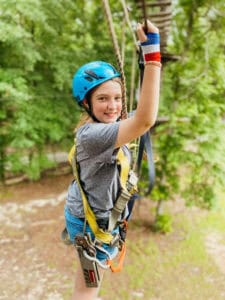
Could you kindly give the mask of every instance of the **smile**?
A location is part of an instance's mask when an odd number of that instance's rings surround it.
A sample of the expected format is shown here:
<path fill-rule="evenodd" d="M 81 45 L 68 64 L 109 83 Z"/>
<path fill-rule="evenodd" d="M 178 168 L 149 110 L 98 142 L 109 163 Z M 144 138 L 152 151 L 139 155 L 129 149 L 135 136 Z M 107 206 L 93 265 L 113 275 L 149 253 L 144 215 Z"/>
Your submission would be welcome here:
<path fill-rule="evenodd" d="M 105 115 L 109 116 L 107 117 L 112 117 L 117 116 L 117 112 L 113 113 L 105 113 Z"/>

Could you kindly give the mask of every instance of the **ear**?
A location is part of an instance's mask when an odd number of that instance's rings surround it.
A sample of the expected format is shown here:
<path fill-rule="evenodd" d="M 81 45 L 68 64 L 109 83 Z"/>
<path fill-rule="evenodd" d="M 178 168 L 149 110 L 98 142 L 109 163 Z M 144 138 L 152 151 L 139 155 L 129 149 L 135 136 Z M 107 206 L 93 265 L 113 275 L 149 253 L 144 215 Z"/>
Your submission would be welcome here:
<path fill-rule="evenodd" d="M 84 101 L 83 99 L 82 103 L 85 108 L 89 108 L 88 102 L 86 98 L 84 98 Z"/>

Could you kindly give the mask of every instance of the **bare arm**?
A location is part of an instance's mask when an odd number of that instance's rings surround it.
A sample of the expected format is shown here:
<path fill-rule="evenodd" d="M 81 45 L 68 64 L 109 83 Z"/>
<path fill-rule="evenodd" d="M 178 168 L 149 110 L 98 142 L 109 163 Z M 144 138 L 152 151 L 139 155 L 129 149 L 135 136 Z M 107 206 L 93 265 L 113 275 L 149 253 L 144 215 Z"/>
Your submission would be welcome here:
<path fill-rule="evenodd" d="M 115 148 L 119 147 L 135 139 L 143 134 L 151 128 L 154 124 L 156 120 L 158 109 L 159 98 L 160 82 L 160 69 L 157 65 L 147 64 L 145 67 L 143 80 L 140 97 L 135 114 L 131 117 L 120 122 Z M 137 29 L 137 33 L 140 41 L 142 42 L 146 40 L 146 36 L 144 32 L 143 28 L 140 24 Z M 148 21 L 148 32 L 158 32 L 158 29 Z"/>

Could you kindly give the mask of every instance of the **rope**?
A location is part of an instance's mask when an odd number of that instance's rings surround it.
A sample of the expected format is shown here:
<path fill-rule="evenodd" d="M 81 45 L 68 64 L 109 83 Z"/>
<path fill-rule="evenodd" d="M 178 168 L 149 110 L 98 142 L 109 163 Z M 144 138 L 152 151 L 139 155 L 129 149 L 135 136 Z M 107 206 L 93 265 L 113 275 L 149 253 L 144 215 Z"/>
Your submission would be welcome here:
<path fill-rule="evenodd" d="M 102 0 L 106 16 L 109 29 L 112 39 L 114 49 L 116 56 L 118 66 L 121 74 L 122 88 L 122 97 L 123 101 L 122 106 L 122 111 L 121 115 L 122 119 L 126 119 L 127 117 L 126 97 L 126 80 L 124 72 L 122 59 L 120 49 L 116 35 L 113 24 L 112 16 L 108 0 Z"/>
<path fill-rule="evenodd" d="M 135 47 L 138 53 L 139 51 L 138 42 L 136 38 L 136 36 L 133 30 L 129 17 L 128 10 L 125 0 L 121 0 L 121 3 L 123 8 L 125 19 L 127 23 L 128 27 L 129 28 L 132 35 L 133 40 Z"/>
<path fill-rule="evenodd" d="M 125 18 L 123 18 L 122 25 L 121 43 L 121 54 L 122 64 L 124 68 L 124 61 L 125 53 L 126 37 L 126 29 L 125 24 L 126 26 L 126 22 Z"/>
<path fill-rule="evenodd" d="M 145 25 L 145 32 L 147 32 L 147 15 L 146 8 L 146 4 L 145 0 L 142 0 L 142 7 L 144 19 Z"/>

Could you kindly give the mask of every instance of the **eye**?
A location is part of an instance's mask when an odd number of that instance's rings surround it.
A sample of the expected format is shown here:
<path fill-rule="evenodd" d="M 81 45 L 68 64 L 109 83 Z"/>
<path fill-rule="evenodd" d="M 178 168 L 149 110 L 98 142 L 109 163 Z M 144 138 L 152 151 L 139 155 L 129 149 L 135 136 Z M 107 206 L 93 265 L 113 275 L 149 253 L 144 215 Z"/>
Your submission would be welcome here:
<path fill-rule="evenodd" d="M 103 102 L 107 101 L 107 97 L 105 96 L 101 96 L 97 98 L 98 101 Z"/>
<path fill-rule="evenodd" d="M 116 96 L 115 99 L 115 101 L 120 102 L 122 99 L 122 97 L 120 96 Z"/>

